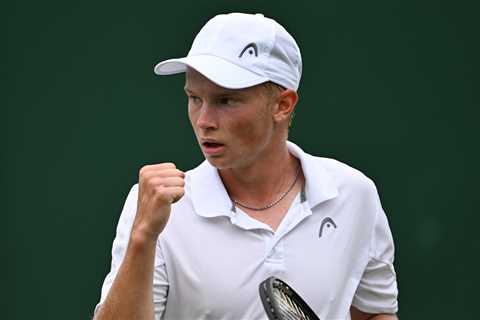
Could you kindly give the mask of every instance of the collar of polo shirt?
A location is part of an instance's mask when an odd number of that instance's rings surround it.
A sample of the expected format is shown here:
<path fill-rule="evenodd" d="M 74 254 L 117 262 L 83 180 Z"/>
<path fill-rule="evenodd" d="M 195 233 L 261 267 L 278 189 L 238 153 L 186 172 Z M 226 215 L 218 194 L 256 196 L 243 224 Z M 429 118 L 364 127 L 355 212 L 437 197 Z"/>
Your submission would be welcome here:
<path fill-rule="evenodd" d="M 198 215 L 205 217 L 232 216 L 232 203 L 217 171 L 208 161 L 204 161 L 200 166 L 190 172 L 187 177 L 188 180 L 187 187 L 192 200 L 195 211 Z M 338 188 L 333 178 L 327 170 L 319 164 L 315 157 L 304 152 L 300 147 L 287 140 L 287 145 L 290 152 L 300 160 L 305 179 L 305 192 L 306 200 L 310 209 L 323 202 L 334 198 L 338 196 Z"/>

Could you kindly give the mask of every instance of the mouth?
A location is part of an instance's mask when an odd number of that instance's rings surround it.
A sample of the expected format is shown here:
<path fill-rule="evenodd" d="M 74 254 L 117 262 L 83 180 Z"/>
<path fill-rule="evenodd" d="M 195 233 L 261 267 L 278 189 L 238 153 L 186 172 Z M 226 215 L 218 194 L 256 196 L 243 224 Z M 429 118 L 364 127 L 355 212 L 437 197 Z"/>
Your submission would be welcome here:
<path fill-rule="evenodd" d="M 214 141 L 205 141 L 201 143 L 202 148 L 205 153 L 211 155 L 219 154 L 224 148 L 224 144 Z"/>

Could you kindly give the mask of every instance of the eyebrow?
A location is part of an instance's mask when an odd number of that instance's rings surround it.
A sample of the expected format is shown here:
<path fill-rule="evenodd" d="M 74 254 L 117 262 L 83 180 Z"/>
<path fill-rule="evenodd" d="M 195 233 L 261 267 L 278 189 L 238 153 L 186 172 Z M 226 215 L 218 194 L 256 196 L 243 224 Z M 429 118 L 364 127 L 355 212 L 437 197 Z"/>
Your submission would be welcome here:
<path fill-rule="evenodd" d="M 216 97 L 220 97 L 231 96 L 240 94 L 241 93 L 235 90 L 226 90 L 224 91 L 214 92 L 212 95 Z M 193 91 L 186 86 L 185 85 L 184 90 L 186 93 L 191 94 L 196 93 Z"/>

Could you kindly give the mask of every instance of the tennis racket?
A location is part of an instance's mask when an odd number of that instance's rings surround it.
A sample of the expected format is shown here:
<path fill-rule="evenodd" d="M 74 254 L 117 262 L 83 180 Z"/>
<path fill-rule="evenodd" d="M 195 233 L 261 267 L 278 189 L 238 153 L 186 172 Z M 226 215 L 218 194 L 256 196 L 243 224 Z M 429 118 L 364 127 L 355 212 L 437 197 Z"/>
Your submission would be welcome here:
<path fill-rule="evenodd" d="M 270 277 L 261 283 L 259 287 L 260 297 L 269 320 L 320 320 L 313 311 L 307 304 L 291 287 L 281 280 L 274 277 Z"/>

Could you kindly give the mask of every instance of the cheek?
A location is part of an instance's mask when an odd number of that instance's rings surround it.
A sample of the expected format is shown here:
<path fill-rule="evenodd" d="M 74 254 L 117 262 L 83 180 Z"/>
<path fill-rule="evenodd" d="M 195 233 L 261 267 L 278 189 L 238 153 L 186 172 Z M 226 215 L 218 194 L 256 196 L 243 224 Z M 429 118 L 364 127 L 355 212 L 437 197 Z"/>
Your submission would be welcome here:
<path fill-rule="evenodd" d="M 260 115 L 255 115 L 249 119 L 245 119 L 234 124 L 232 124 L 232 132 L 235 132 L 235 138 L 239 140 L 239 142 L 245 145 L 263 145 L 264 141 L 268 139 L 271 128 L 271 124 L 264 115 L 258 114 Z"/>

